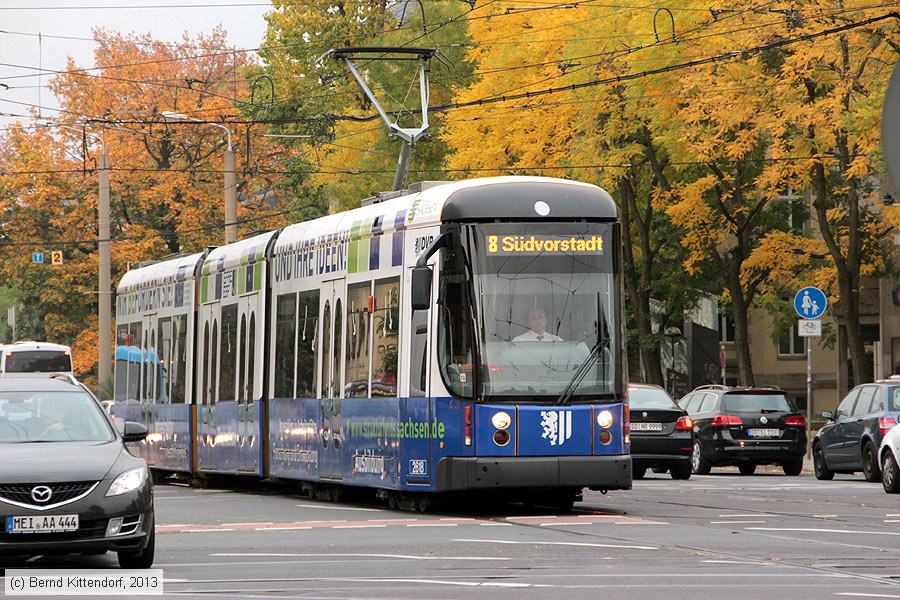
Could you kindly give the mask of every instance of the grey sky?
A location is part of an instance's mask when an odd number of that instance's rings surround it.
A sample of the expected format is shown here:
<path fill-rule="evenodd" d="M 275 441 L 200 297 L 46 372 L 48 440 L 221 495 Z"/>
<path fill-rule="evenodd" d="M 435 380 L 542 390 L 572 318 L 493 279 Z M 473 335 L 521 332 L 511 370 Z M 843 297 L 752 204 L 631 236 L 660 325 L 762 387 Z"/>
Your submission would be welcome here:
<path fill-rule="evenodd" d="M 30 107 L 3 101 L 8 100 L 36 105 L 39 101 L 38 77 L 5 79 L 9 77 L 36 73 L 39 65 L 46 69 L 64 69 L 68 55 L 74 57 L 79 66 L 94 66 L 92 41 L 53 38 L 48 36 L 92 37 L 92 29 L 98 27 L 127 33 L 150 34 L 161 41 L 178 41 L 186 31 L 192 36 L 220 25 L 227 31 L 230 44 L 240 48 L 254 48 L 260 46 L 266 26 L 263 16 L 272 4 L 256 0 L 131 0 L 0 0 L 0 63 L 24 67 L 0 66 L 0 84 L 10 85 L 10 89 L 0 88 L 0 113 L 29 114 Z M 44 87 L 40 94 L 40 102 L 45 109 L 42 115 L 51 117 L 57 113 L 46 108 L 58 106 L 57 101 Z M 0 127 L 7 127 L 18 119 L 0 115 Z M 50 74 L 46 74 L 40 80 L 45 87 Z M 36 33 L 43 34 L 40 45 Z"/>

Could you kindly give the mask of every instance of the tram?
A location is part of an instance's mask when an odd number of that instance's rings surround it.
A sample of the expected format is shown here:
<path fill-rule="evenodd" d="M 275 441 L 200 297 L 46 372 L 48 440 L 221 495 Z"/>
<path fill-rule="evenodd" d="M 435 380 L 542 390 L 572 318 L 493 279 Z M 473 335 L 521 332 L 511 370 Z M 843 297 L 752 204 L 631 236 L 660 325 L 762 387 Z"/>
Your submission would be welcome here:
<path fill-rule="evenodd" d="M 632 482 L 629 449 L 619 224 L 615 204 L 605 190 L 585 183 L 541 177 L 496 177 L 448 183 L 427 182 L 403 193 L 383 195 L 357 209 L 263 233 L 225 246 L 140 267 L 123 276 L 117 295 L 116 417 L 145 423 L 151 433 L 137 449 L 155 470 L 197 476 L 224 474 L 297 481 L 310 490 L 355 486 L 373 488 L 386 497 L 480 490 L 554 498 L 560 505 L 571 504 L 585 487 L 602 490 L 630 489 Z"/>

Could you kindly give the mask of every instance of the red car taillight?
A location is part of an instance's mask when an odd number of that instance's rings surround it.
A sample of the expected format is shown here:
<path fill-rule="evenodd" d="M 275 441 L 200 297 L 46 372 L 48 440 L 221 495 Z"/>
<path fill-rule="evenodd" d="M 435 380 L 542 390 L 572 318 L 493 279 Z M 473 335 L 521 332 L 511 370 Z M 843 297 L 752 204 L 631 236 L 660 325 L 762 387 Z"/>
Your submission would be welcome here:
<path fill-rule="evenodd" d="M 685 416 L 678 419 L 676 423 L 675 430 L 681 430 L 688 431 L 693 429 L 693 422 L 691 418 L 687 416 Z"/>
<path fill-rule="evenodd" d="M 804 416 L 800 415 L 793 415 L 785 418 L 784 423 L 785 426 L 806 427 L 806 420 Z"/>
<path fill-rule="evenodd" d="M 888 433 L 893 427 L 897 425 L 896 420 L 892 417 L 881 417 L 879 420 L 879 425 L 881 434 L 884 435 Z"/>
<path fill-rule="evenodd" d="M 464 435 L 465 437 L 464 442 L 466 446 L 472 446 L 472 410 L 471 406 L 466 406 L 464 410 L 465 418 L 465 422 Z"/>
<path fill-rule="evenodd" d="M 715 427 L 721 427 L 740 426 L 744 424 L 741 418 L 733 415 L 724 415 L 720 414 L 715 416 L 711 421 L 711 425 Z"/>

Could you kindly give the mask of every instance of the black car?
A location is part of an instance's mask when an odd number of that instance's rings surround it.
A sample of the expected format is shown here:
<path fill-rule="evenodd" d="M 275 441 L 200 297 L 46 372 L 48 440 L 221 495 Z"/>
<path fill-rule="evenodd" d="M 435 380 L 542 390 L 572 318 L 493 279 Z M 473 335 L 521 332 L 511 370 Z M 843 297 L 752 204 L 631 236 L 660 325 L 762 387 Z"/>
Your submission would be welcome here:
<path fill-rule="evenodd" d="M 900 379 L 890 379 L 858 386 L 849 392 L 839 405 L 834 415 L 828 411 L 822 413 L 830 422 L 819 430 L 813 442 L 813 460 L 816 477 L 821 480 L 833 479 L 835 473 L 850 473 L 862 471 L 866 480 L 873 482 L 881 481 L 881 472 L 878 457 L 878 450 L 885 435 L 900 420 Z"/>
<path fill-rule="evenodd" d="M 713 385 L 699 387 L 681 399 L 678 404 L 693 418 L 696 434 L 692 459 L 693 473 L 708 474 L 713 466 L 736 466 L 743 475 L 753 474 L 759 464 L 781 465 L 786 475 L 799 475 L 802 469 L 807 440 L 805 417 L 797 410 L 789 396 L 781 390 L 761 387 L 743 388 Z"/>
<path fill-rule="evenodd" d="M 112 426 L 96 399 L 79 384 L 67 380 L 0 377 L 0 525 L 0 559 L 14 555 L 93 554 L 116 551 L 122 568 L 148 568 L 153 564 L 155 532 L 152 484 L 145 461 L 129 454 L 123 442 L 140 440 L 147 436 L 146 427 L 136 423 L 125 423 L 123 436 Z"/>
<path fill-rule="evenodd" d="M 630 419 L 630 434 L 633 478 L 639 479 L 644 476 L 648 467 L 657 472 L 669 471 L 673 479 L 688 480 L 691 475 L 691 461 L 694 436 L 692 419 L 672 399 L 662 388 L 653 385 L 629 384 L 628 392 Z"/>

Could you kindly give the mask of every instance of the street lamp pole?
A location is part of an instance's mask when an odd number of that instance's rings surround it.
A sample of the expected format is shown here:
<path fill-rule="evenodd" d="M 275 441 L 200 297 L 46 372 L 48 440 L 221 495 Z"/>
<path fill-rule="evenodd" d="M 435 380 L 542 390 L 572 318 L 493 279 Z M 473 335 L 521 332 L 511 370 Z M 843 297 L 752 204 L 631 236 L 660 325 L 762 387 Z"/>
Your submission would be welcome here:
<path fill-rule="evenodd" d="M 229 244 L 237 241 L 237 195 L 235 161 L 235 154 L 233 148 L 231 131 L 223 125 L 200 120 L 181 113 L 166 111 L 161 113 L 162 118 L 178 121 L 189 121 L 201 123 L 222 129 L 226 133 L 227 147 L 223 159 L 224 191 L 225 243 Z"/>

